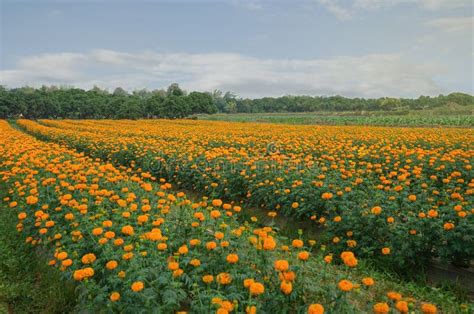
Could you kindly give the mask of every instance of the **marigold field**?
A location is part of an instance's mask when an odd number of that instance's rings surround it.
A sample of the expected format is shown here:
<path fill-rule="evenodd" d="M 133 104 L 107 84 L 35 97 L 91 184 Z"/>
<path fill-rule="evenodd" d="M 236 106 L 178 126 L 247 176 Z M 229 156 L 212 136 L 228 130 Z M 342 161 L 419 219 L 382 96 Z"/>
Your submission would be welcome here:
<path fill-rule="evenodd" d="M 415 290 L 364 265 L 399 272 L 430 267 L 433 262 L 466 267 L 474 258 L 474 180 L 472 166 L 474 159 L 474 130 L 466 128 L 407 128 L 355 126 L 306 126 L 183 120 L 62 120 L 20 120 L 10 123 L 0 120 L 0 176 L 10 189 L 4 203 L 18 218 L 17 228 L 20 238 L 47 256 L 51 266 L 77 285 L 78 311 L 100 312 L 213 313 L 468 313 L 474 309 L 470 303 L 447 304 L 430 292 Z M 305 228 L 289 236 L 273 223 L 276 216 L 301 222 Z M 269 216 L 268 224 L 246 213 L 251 207 Z M 305 233 L 309 229 L 317 231 L 318 237 L 312 238 Z"/>

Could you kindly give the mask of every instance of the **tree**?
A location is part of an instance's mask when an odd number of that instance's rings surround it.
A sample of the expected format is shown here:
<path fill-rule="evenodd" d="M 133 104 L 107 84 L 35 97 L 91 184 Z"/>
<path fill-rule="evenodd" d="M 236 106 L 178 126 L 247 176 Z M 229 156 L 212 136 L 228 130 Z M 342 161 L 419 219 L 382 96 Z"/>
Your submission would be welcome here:
<path fill-rule="evenodd" d="M 225 102 L 222 91 L 215 89 L 211 95 L 214 104 L 219 112 L 224 112 Z"/>
<path fill-rule="evenodd" d="M 143 116 L 142 115 L 140 104 L 138 100 L 138 99 L 131 97 L 122 97 L 118 102 L 117 114 L 116 117 L 120 119 L 138 119 Z"/>
<path fill-rule="evenodd" d="M 329 111 L 345 111 L 414 110 L 445 108 L 453 108 L 468 111 L 473 111 L 474 97 L 468 94 L 460 93 L 452 93 L 446 96 L 440 95 L 435 97 L 421 96 L 416 99 L 394 98 L 385 98 L 372 99 L 356 98 L 352 99 L 340 96 L 299 96 L 267 97 L 256 99 L 242 99 L 230 92 L 224 93 L 216 89 L 213 93 L 191 92 L 188 96 L 175 82 L 166 90 L 154 90 L 150 92 L 144 89 L 135 91 L 131 94 L 119 87 L 110 93 L 95 86 L 90 91 L 64 86 L 43 86 L 37 89 L 28 86 L 19 88 L 9 89 L 0 85 L 0 118 L 5 118 L 21 116 L 32 119 L 43 118 L 59 118 L 80 119 L 103 118 L 129 118 L 133 119 L 158 117 L 171 118 L 183 118 L 192 114 L 223 112 L 247 112 L 251 113 L 266 112 L 307 112 L 324 110 Z"/>
<path fill-rule="evenodd" d="M 168 87 L 167 92 L 167 96 L 184 96 L 185 93 L 184 92 L 179 86 L 178 83 L 173 83 Z"/>
<path fill-rule="evenodd" d="M 114 90 L 113 95 L 116 96 L 127 96 L 128 94 L 128 92 L 123 89 L 124 88 L 118 87 Z"/>
<path fill-rule="evenodd" d="M 151 97 L 146 100 L 145 105 L 145 109 L 144 111 L 147 118 L 162 116 L 164 116 L 163 107 L 162 105 L 166 97 L 159 93 L 153 93 Z"/>
<path fill-rule="evenodd" d="M 387 98 L 383 98 L 379 99 L 379 106 L 380 110 L 389 111 L 397 110 L 397 109 L 401 107 L 401 100 L 397 98 L 393 98 L 385 97 Z"/>
<path fill-rule="evenodd" d="M 187 97 L 186 101 L 187 101 L 189 109 L 191 114 L 204 113 L 217 113 L 217 108 L 210 94 L 206 93 L 198 92 L 191 92 Z"/>
<path fill-rule="evenodd" d="M 184 97 L 181 97 L 172 95 L 167 97 L 161 105 L 161 109 L 162 115 L 160 116 L 167 118 L 183 118 L 190 114 L 190 109 Z"/>

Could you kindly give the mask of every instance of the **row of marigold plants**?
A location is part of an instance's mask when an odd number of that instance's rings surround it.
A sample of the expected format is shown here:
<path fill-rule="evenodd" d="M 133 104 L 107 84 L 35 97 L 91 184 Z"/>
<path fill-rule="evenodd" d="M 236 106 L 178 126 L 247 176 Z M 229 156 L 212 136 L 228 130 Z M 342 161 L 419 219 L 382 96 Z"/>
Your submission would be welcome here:
<path fill-rule="evenodd" d="M 330 251 L 337 255 L 346 250 L 352 250 L 362 257 L 375 260 L 377 264 L 401 270 L 410 266 L 427 266 L 435 258 L 466 267 L 474 256 L 474 228 L 473 207 L 474 183 L 472 167 L 474 134 L 471 129 L 434 129 L 350 127 L 310 127 L 191 121 L 48 121 L 39 124 L 29 121 L 19 121 L 20 125 L 37 135 L 47 139 L 66 143 L 91 155 L 146 171 L 170 180 L 180 187 L 224 199 L 244 199 L 249 206 L 255 206 L 314 221 L 315 228 L 324 227 L 323 240 Z"/>
<path fill-rule="evenodd" d="M 418 301 L 393 291 L 381 294 L 370 290 L 378 284 L 370 277 L 355 279 L 352 269 L 357 267 L 358 261 L 354 252 L 345 251 L 338 257 L 317 255 L 312 251 L 316 241 L 283 238 L 272 227 L 258 226 L 253 219 L 242 223 L 236 218 L 242 210 L 238 203 L 205 198 L 197 202 L 190 201 L 183 192 L 172 192 L 172 186 L 163 179 L 158 179 L 148 172 L 138 172 L 131 168 L 120 167 L 89 157 L 62 144 L 42 142 L 11 128 L 5 121 L 0 121 L 0 132 L 5 135 L 0 140 L 0 178 L 10 186 L 9 196 L 4 199 L 10 211 L 18 216 L 17 229 L 22 239 L 50 258 L 49 265 L 58 269 L 66 280 L 75 280 L 78 286 L 79 311 L 135 312 L 141 310 L 165 313 L 185 312 L 202 313 L 270 313 L 317 313 L 332 312 L 336 313 L 372 310 L 376 313 L 388 313 L 393 309 L 403 313 L 416 310 L 425 313 L 437 313 L 437 307 L 431 303 Z M 375 301 L 364 304 L 351 301 L 362 293 L 372 294 Z M 331 265 L 334 257 L 342 262 L 337 273 Z"/>

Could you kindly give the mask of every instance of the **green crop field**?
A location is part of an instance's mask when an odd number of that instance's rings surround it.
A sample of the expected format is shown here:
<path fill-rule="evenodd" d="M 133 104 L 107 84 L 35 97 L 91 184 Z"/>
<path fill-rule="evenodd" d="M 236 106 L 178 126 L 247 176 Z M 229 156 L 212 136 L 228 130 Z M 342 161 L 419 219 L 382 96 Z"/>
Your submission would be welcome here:
<path fill-rule="evenodd" d="M 282 123 L 286 124 L 302 124 L 345 125 L 369 125 L 392 126 L 451 126 L 474 127 L 474 115 L 472 111 L 414 111 L 392 112 L 316 112 L 294 113 L 236 113 L 205 115 L 197 115 L 197 119 L 206 120 L 245 122 Z"/>

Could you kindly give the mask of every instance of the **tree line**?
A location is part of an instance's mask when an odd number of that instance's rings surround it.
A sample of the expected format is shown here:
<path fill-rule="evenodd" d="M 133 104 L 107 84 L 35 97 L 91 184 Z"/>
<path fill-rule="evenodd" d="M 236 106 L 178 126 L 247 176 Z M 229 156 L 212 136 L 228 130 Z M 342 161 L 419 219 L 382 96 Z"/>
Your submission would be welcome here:
<path fill-rule="evenodd" d="M 87 91 L 76 88 L 43 87 L 38 89 L 26 87 L 11 89 L 0 87 L 0 117 L 7 118 L 20 116 L 28 119 L 49 118 L 90 119 L 128 119 L 151 118 L 181 118 L 200 113 L 212 114 L 217 112 L 217 108 L 210 93 L 194 92 L 187 94 L 176 84 L 172 84 L 165 90 L 148 91 L 144 90 L 135 91 L 131 94 L 121 88 L 117 88 L 111 93 L 96 87 Z"/>
<path fill-rule="evenodd" d="M 340 96 L 295 96 L 267 97 L 256 99 L 247 99 L 241 98 L 230 92 L 224 93 L 218 90 L 211 93 L 195 91 L 188 93 L 180 88 L 178 84 L 173 83 L 165 90 L 139 90 L 129 93 L 120 87 L 111 92 L 95 87 L 89 90 L 51 86 L 44 86 L 40 88 L 25 87 L 9 89 L 0 85 L 0 118 L 24 117 L 29 119 L 48 118 L 89 119 L 103 119 L 176 118 L 190 117 L 197 114 L 230 113 L 294 112 L 337 111 L 386 111 L 434 109 L 452 104 L 471 110 L 474 103 L 474 97 L 470 95 L 461 93 L 453 93 L 445 96 L 441 95 L 435 97 L 421 96 L 417 99 L 391 98 L 366 99 L 362 98 L 348 98 Z"/>

